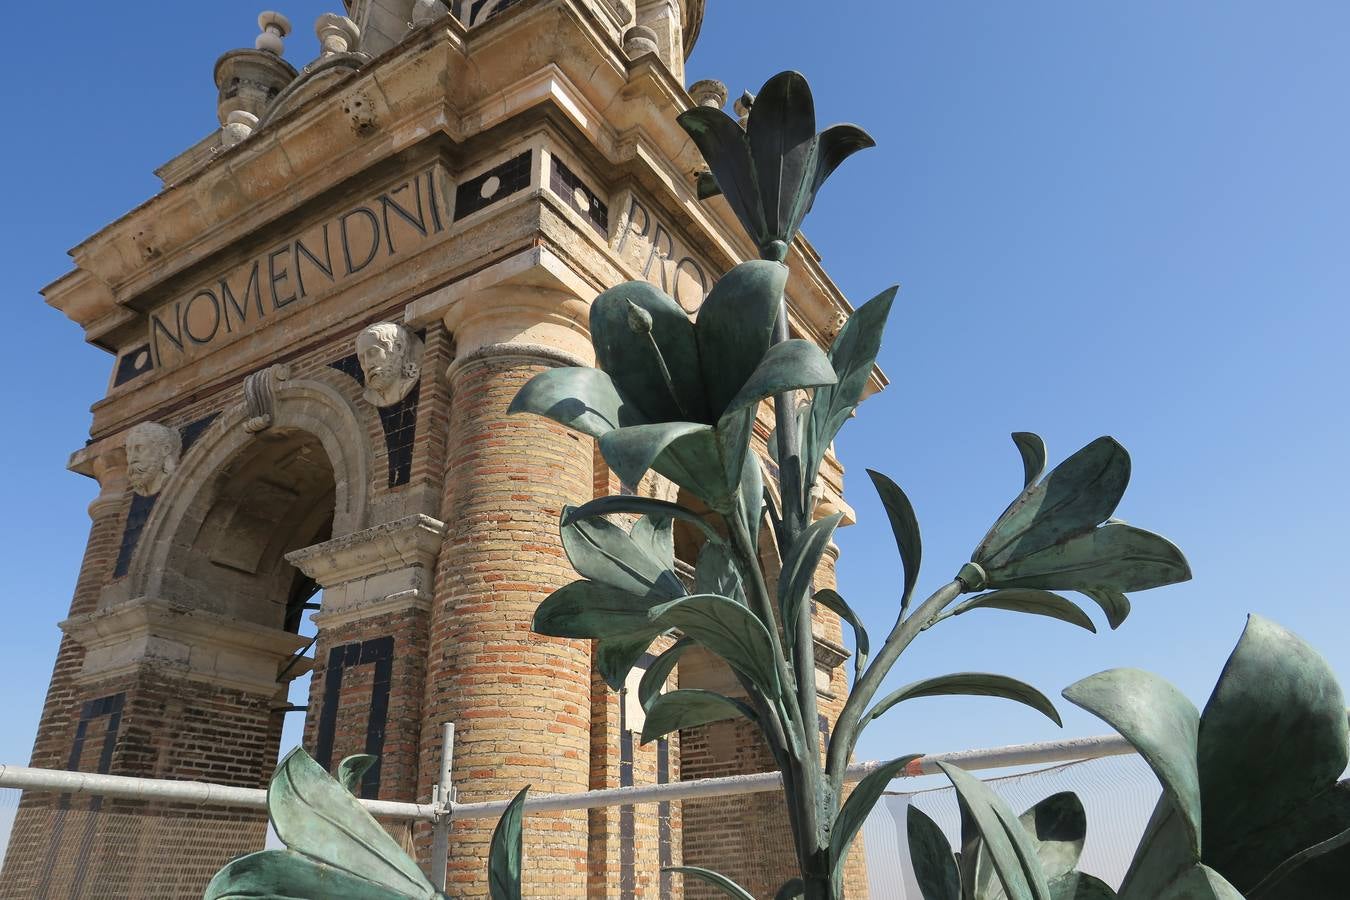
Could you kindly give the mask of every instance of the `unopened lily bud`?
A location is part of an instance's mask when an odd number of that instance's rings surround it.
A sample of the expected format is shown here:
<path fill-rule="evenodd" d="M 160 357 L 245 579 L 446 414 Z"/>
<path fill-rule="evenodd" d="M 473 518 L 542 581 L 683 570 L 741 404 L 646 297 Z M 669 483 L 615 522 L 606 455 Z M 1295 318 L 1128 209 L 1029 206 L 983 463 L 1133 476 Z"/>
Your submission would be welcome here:
<path fill-rule="evenodd" d="M 653 328 L 653 320 L 651 314 L 646 310 L 629 299 L 628 304 L 628 324 L 633 333 L 641 335 L 647 335 L 651 333 Z"/>

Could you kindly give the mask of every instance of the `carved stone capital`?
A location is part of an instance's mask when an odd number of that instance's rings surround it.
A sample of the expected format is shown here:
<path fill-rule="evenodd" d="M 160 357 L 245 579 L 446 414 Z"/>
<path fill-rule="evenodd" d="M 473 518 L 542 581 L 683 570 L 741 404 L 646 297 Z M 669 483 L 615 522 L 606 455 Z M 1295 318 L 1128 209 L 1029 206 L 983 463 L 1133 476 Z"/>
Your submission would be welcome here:
<path fill-rule="evenodd" d="M 123 496 L 128 488 L 127 473 L 127 458 L 124 444 L 118 440 L 104 440 L 86 446 L 72 454 L 67 465 L 68 469 L 96 480 L 100 487 L 100 492 L 88 506 L 89 516 L 95 520 L 119 507 Z"/>
<path fill-rule="evenodd" d="M 148 667 L 193 680 L 272 697 L 280 688 L 279 673 L 292 656 L 309 643 L 307 638 L 245 621 L 142 597 L 116 606 L 60 622 L 61 629 L 86 650 L 79 681 L 85 683 L 131 674 Z"/>
<path fill-rule="evenodd" d="M 286 554 L 286 559 L 324 587 L 323 608 L 313 619 L 322 628 L 407 609 L 428 610 L 430 605 L 435 562 L 446 530 L 445 524 L 426 515 L 416 514 Z"/>

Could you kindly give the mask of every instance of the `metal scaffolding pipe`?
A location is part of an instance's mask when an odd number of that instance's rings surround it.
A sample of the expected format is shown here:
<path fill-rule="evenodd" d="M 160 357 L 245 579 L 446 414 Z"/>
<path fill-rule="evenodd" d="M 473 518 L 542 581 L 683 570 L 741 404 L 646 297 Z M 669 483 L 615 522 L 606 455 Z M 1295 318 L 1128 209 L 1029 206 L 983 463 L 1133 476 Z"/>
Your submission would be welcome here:
<path fill-rule="evenodd" d="M 764 773 L 566 794 L 528 797 L 523 808 L 527 814 L 533 813 L 758 793 L 781 789 L 782 779 L 779 772 Z M 985 750 L 962 751 L 925 756 L 911 764 L 899 777 L 913 777 L 940 772 L 935 762 L 943 761 L 974 770 L 1075 761 L 1134 753 L 1133 749 L 1119 734 L 1096 737 L 1015 745 Z M 478 802 L 453 805 L 452 819 L 498 819 L 510 801 Z M 884 763 L 873 761 L 854 764 L 847 769 L 845 781 L 858 782 Z"/>
<path fill-rule="evenodd" d="M 157 780 L 131 777 L 0 765 L 0 787 L 156 801 L 180 802 L 204 806 L 228 806 L 266 810 L 266 791 L 198 782 Z M 765 792 L 781 789 L 781 774 L 774 772 L 565 794 L 528 797 L 524 808 L 527 813 L 583 809 Z M 925 756 L 911 764 L 900 777 L 910 777 L 938 773 L 937 760 L 976 770 L 1076 761 L 1132 753 L 1134 749 L 1118 734 L 1097 737 L 1015 745 L 984 750 L 964 751 Z M 401 820 L 435 821 L 437 814 L 436 804 L 361 799 L 362 805 L 375 816 Z M 509 800 L 450 805 L 452 819 L 494 819 L 500 817 Z M 848 767 L 845 781 L 856 782 L 878 768 L 882 762 L 861 762 Z"/>
<path fill-rule="evenodd" d="M 186 803 L 204 806 L 227 806 L 266 810 L 266 790 L 226 786 L 202 782 L 174 781 L 25 767 L 0 764 L 0 787 L 84 795 L 99 795 L 124 799 Z M 434 805 L 361 799 L 360 803 L 373 815 L 400 820 L 433 820 L 436 814 Z"/>

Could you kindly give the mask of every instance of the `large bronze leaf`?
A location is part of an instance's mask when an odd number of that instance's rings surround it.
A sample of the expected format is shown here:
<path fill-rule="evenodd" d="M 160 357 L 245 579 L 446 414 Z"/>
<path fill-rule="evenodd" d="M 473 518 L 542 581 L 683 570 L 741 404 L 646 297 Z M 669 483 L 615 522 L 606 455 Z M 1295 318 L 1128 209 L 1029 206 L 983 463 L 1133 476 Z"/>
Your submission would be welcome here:
<path fill-rule="evenodd" d="M 744 606 L 729 598 L 713 595 L 695 595 L 656 607 L 652 612 L 652 622 L 664 628 L 678 628 L 686 635 L 721 658 L 752 681 L 766 698 L 776 699 L 781 695 L 775 656 L 769 634 L 763 623 Z"/>
<path fill-rule="evenodd" d="M 371 882 L 338 868 L 315 861 L 291 850 L 265 850 L 244 856 L 230 862 L 215 875 L 205 889 L 203 900 L 328 900 L 333 897 L 348 900 L 406 900 L 410 897 L 422 897 L 428 895 L 407 893 Z"/>
<path fill-rule="evenodd" d="M 924 754 L 911 754 L 884 763 L 859 781 L 840 808 L 830 832 L 830 854 L 831 876 L 837 886 L 842 885 L 844 867 L 852 844 L 867 818 L 891 781 L 913 761 L 920 758 Z"/>
<path fill-rule="evenodd" d="M 1130 463 L 1128 452 L 1111 437 L 1101 437 L 1066 459 L 1042 480 L 1028 487 L 997 521 L 972 555 L 972 560 L 988 570 L 1052 546 L 1076 535 L 1083 534 L 1106 520 L 1114 511 L 1129 481 Z"/>
<path fill-rule="evenodd" d="M 870 653 L 870 643 L 868 634 L 859 616 L 835 590 L 823 589 L 813 596 L 816 601 L 839 616 L 852 627 L 855 639 L 855 655 L 854 664 L 855 678 L 859 676 L 865 666 Z"/>
<path fill-rule="evenodd" d="M 645 282 L 634 281 L 621 284 L 600 294 L 590 308 L 590 325 L 598 366 L 610 376 L 621 395 L 641 409 L 647 421 L 707 421 L 693 324 L 678 303 L 657 288 Z M 633 306 L 646 313 L 650 321 L 650 336 L 634 331 Z"/>
<path fill-rule="evenodd" d="M 416 864 L 356 799 L 301 749 L 297 747 L 284 758 L 274 774 L 268 789 L 269 816 L 276 834 L 289 849 L 314 860 L 408 897 L 434 898 L 439 895 Z"/>
<path fill-rule="evenodd" d="M 759 246 L 766 242 L 767 236 L 759 186 L 747 137 L 738 122 L 719 109 L 697 106 L 680 114 L 677 120 L 694 141 L 708 165 L 720 191 L 753 241 Z"/>
<path fill-rule="evenodd" d="M 1189 861 L 1195 863 L 1200 860 L 1201 834 L 1201 804 L 1197 754 L 1199 714 L 1191 702 L 1173 686 L 1158 676 L 1136 669 L 1121 668 L 1107 671 L 1083 679 L 1063 690 L 1064 697 L 1107 722 L 1129 741 L 1151 767 L 1161 783 L 1166 797 L 1180 815 Z"/>
<path fill-rule="evenodd" d="M 1027 589 L 1005 589 L 982 594 L 962 602 L 953 608 L 951 615 L 959 615 L 978 609 L 997 609 L 1043 616 L 1058 619 L 1093 632 L 1097 630 L 1091 619 L 1080 607 L 1062 596 L 1046 591 Z"/>
<path fill-rule="evenodd" d="M 645 709 L 645 717 L 640 740 L 644 744 L 678 730 L 700 726 L 711 722 L 743 717 L 753 722 L 758 720 L 756 713 L 748 706 L 740 701 L 710 691 L 693 689 L 681 689 L 657 695 Z"/>
<path fill-rule="evenodd" d="M 961 900 L 960 878 L 951 847 L 945 835 L 933 820 L 912 804 L 907 810 L 907 829 L 909 853 L 914 875 L 922 894 L 923 900 Z"/>
<path fill-rule="evenodd" d="M 1179 549 L 1162 536 L 1122 523 L 1112 522 L 1029 555 L 1016 557 L 998 567 L 986 567 L 987 585 L 996 587 L 1125 592 L 1143 590 L 1188 580 L 1191 576 L 1188 563 Z"/>
<path fill-rule="evenodd" d="M 788 271 L 786 266 L 776 262 L 750 261 L 735 266 L 714 285 L 699 310 L 695 334 L 698 352 L 697 364 L 708 400 L 708 423 L 716 422 L 728 409 L 732 401 L 751 378 L 769 350 Z"/>
<path fill-rule="evenodd" d="M 1333 787 L 1350 760 L 1350 738 L 1344 696 L 1329 665 L 1308 643 L 1275 623 L 1252 615 L 1241 639 L 1229 659 L 1199 722 L 1199 770 L 1204 827 L 1203 860 L 1244 891 L 1257 885 L 1286 858 L 1350 828 L 1350 808 L 1335 809 Z"/>
<path fill-rule="evenodd" d="M 920 680 L 906 685 L 888 694 L 866 713 L 862 720 L 864 724 L 882 715 L 894 706 L 906 700 L 924 697 L 955 695 L 996 697 L 1016 701 L 1039 711 L 1058 725 L 1063 724 L 1052 702 L 1033 687 L 1010 677 L 987 673 L 956 673 Z"/>
<path fill-rule="evenodd" d="M 821 560 L 843 515 L 839 512 L 814 522 L 805 529 L 791 547 L 785 559 L 778 580 L 778 598 L 781 617 L 789 647 L 793 644 L 796 629 L 794 624 L 804 603 Z"/>
<path fill-rule="evenodd" d="M 1051 900 L 1049 887 L 1039 865 L 1031 839 L 1004 801 L 978 779 L 961 769 L 939 760 L 938 765 L 955 787 L 960 805 L 973 822 L 980 836 L 983 848 L 1009 900 Z"/>
<path fill-rule="evenodd" d="M 728 877 L 714 871 L 698 867 L 688 866 L 663 867 L 662 871 L 690 875 L 716 887 L 725 894 L 737 900 L 756 900 L 751 894 Z"/>
<path fill-rule="evenodd" d="M 748 117 L 746 132 L 761 193 L 767 236 L 788 242 L 800 220 L 794 218 L 800 196 L 811 189 L 815 174 L 816 118 L 811 90 L 805 78 L 796 71 L 785 71 L 770 78 L 756 96 Z"/>
<path fill-rule="evenodd" d="M 523 852 L 523 837 L 522 826 L 523 808 L 529 789 L 527 785 L 513 798 L 494 829 L 489 849 L 489 884 L 491 900 L 521 900 L 521 872 Z"/>
<path fill-rule="evenodd" d="M 907 495 L 887 476 L 870 469 L 866 471 L 871 479 L 883 503 L 894 535 L 901 559 L 904 575 L 901 608 L 902 612 L 908 607 L 919 574 L 922 554 L 921 536 L 915 513 Z"/>
<path fill-rule="evenodd" d="M 650 618 L 653 600 L 592 581 L 584 580 L 570 583 L 555 591 L 537 606 L 531 629 L 536 633 L 555 637 L 600 639 L 611 638 L 634 638 L 649 632 L 653 637 L 663 629 L 653 624 Z"/>
<path fill-rule="evenodd" d="M 620 395 L 610 376 L 601 370 L 587 367 L 562 367 L 545 371 L 535 376 L 518 391 L 508 408 L 509 413 L 529 412 L 547 417 L 565 426 L 597 438 L 614 429 L 628 425 L 644 424 L 648 421 L 638 409 Z"/>
<path fill-rule="evenodd" d="M 662 552 L 645 534 L 652 529 L 650 521 L 644 518 L 634 525 L 633 535 L 603 517 L 571 518 L 572 506 L 564 509 L 561 535 L 564 548 L 575 570 L 585 578 L 655 601 L 673 599 L 686 593 L 678 577 L 664 561 L 654 556 L 647 548 Z M 671 543 L 668 528 L 664 536 L 666 543 Z M 634 533 L 643 539 L 641 543 L 633 537 Z"/>

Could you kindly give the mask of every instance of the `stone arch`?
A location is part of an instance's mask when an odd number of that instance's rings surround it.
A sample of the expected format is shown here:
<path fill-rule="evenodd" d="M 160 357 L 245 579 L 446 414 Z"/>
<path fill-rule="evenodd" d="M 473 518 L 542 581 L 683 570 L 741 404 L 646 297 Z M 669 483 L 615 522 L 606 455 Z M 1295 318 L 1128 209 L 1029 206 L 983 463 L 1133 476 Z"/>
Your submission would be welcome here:
<path fill-rule="evenodd" d="M 338 538 L 366 527 L 373 457 L 367 433 L 351 403 L 336 389 L 315 379 L 280 380 L 276 387 L 271 426 L 257 434 L 243 428 L 250 415 L 243 405 L 232 407 L 219 416 L 185 454 L 168 486 L 157 500 L 132 562 L 119 599 L 142 597 L 195 606 L 182 578 L 188 556 L 200 547 L 203 530 L 211 528 L 214 511 L 241 488 L 230 483 L 237 475 L 246 478 L 269 448 L 288 447 L 311 456 L 307 470 L 316 480 L 321 478 L 320 468 L 327 471 L 332 491 L 314 515 L 331 515 L 331 535 Z M 280 557 L 289 547 L 253 548 L 265 556 L 267 564 L 286 565 Z M 287 525 L 298 533 L 321 530 L 322 522 L 291 521 Z M 323 486 L 307 486 L 310 494 Z M 258 540 L 268 539 L 259 529 Z"/>

